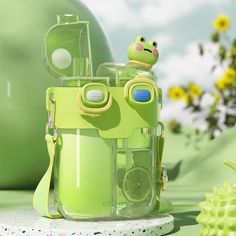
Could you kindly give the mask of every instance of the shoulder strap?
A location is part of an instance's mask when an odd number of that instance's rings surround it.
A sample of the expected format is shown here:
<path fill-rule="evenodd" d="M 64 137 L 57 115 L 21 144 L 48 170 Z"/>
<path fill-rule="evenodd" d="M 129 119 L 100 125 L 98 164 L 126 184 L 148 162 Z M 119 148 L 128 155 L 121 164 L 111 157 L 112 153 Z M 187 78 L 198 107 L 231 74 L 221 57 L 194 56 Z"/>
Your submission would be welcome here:
<path fill-rule="evenodd" d="M 50 186 L 52 175 L 55 157 L 56 145 L 56 141 L 52 135 L 47 134 L 45 137 L 47 143 L 47 147 L 49 155 L 50 161 L 48 169 L 39 183 L 34 193 L 33 200 L 33 205 L 37 212 L 41 215 L 50 218 L 59 218 L 62 216 L 58 213 L 51 213 L 49 207 L 49 198 Z"/>

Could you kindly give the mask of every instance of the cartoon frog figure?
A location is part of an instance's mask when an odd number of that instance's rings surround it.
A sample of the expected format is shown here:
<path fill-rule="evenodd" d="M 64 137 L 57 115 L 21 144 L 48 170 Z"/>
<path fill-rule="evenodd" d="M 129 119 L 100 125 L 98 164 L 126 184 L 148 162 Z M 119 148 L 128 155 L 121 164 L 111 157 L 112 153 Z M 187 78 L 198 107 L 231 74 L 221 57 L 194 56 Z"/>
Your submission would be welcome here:
<path fill-rule="evenodd" d="M 135 41 L 128 47 L 128 57 L 129 61 L 128 62 L 123 68 L 119 68 L 120 74 L 121 75 L 119 79 L 120 83 L 120 86 L 124 86 L 126 82 L 134 78 L 136 78 L 136 76 L 145 77 L 150 79 L 154 81 L 156 80 L 156 77 L 153 71 L 151 70 L 153 65 L 157 62 L 159 57 L 159 53 L 157 49 L 157 43 L 156 41 L 152 41 L 146 42 L 145 38 L 142 36 L 138 36 Z"/>
<path fill-rule="evenodd" d="M 157 47 L 157 41 L 150 41 L 146 42 L 145 38 L 142 36 L 138 36 L 134 42 L 129 45 L 127 52 L 129 61 L 125 65 L 121 64 L 111 63 L 104 63 L 99 66 L 96 75 L 99 76 L 107 76 L 111 78 L 111 86 L 119 86 L 123 87 L 129 81 L 133 79 L 137 76 L 149 78 L 151 80 L 156 81 L 156 76 L 152 70 L 152 66 L 157 62 L 159 57 L 159 53 Z"/>
<path fill-rule="evenodd" d="M 135 39 L 137 40 L 131 44 L 128 49 L 128 52 L 129 64 L 134 64 L 144 68 L 150 70 L 152 67 L 157 61 L 159 57 L 159 53 L 157 49 L 157 43 L 156 41 L 152 41 L 146 42 L 145 38 L 143 36 L 139 36 Z"/>

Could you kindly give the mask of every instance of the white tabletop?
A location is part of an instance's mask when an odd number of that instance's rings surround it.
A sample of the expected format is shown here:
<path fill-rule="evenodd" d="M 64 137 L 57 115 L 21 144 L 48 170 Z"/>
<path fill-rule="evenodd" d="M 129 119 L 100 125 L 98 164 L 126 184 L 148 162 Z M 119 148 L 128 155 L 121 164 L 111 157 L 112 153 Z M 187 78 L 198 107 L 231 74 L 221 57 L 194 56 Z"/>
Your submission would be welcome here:
<path fill-rule="evenodd" d="M 154 217 L 150 217 L 143 219 L 119 221 L 71 221 L 63 219 L 53 219 L 53 220 L 41 217 L 32 209 L 26 209 L 22 210 L 14 210 L 2 212 L 0 214 L 0 235 L 23 236 L 93 236 L 133 236 L 156 235 L 154 236 L 163 235 L 172 231 L 174 227 L 174 218 L 170 215 L 167 214 L 163 215 L 158 215 Z"/>

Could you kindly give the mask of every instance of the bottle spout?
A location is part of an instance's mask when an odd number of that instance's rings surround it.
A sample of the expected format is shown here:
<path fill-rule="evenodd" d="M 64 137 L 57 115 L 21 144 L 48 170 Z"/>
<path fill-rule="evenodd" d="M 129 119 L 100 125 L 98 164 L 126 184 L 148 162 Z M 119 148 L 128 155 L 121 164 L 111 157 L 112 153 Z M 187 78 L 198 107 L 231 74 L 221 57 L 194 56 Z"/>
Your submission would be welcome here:
<path fill-rule="evenodd" d="M 69 14 L 66 14 L 62 15 L 57 15 L 57 23 L 59 24 L 63 24 L 78 23 L 79 21 L 79 16 L 77 15 Z"/>

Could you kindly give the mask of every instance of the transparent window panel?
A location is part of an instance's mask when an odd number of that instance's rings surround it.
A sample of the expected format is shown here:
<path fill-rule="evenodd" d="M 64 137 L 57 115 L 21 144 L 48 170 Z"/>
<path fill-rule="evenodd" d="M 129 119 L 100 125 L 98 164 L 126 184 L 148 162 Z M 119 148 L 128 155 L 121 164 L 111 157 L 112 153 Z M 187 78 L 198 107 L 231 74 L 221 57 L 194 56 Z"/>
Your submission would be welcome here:
<path fill-rule="evenodd" d="M 78 129 L 76 130 L 60 130 L 60 135 L 61 143 L 59 143 L 57 155 L 55 184 L 56 188 L 56 202 L 59 210 L 66 218 L 94 218 L 109 217 L 112 215 L 113 189 L 114 176 L 113 172 L 114 158 L 114 150 L 115 140 L 107 140 L 103 139 L 98 135 L 98 131 L 94 129 Z"/>
<path fill-rule="evenodd" d="M 154 207 L 156 203 L 156 187 L 155 183 L 156 177 L 156 162 L 154 146 L 155 146 L 155 138 L 153 134 L 155 132 L 151 129 L 137 129 L 129 139 L 118 140 L 117 157 L 116 161 L 117 165 L 116 167 L 117 173 L 117 207 L 116 212 L 117 216 L 130 218 L 139 217 L 149 213 Z"/>
<path fill-rule="evenodd" d="M 134 130 L 133 135 L 127 139 L 105 139 L 100 136 L 98 130 L 94 129 L 59 130 L 59 139 L 57 149 L 55 172 L 55 198 L 57 207 L 60 213 L 67 218 L 72 219 L 121 218 L 131 218 L 140 217 L 151 212 L 156 203 L 156 145 L 155 129 L 143 129 Z"/>

